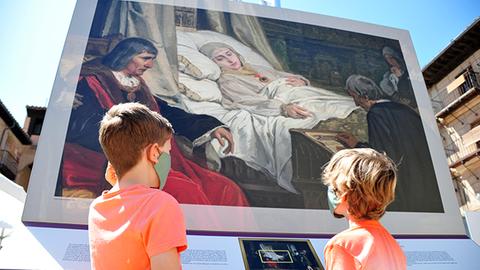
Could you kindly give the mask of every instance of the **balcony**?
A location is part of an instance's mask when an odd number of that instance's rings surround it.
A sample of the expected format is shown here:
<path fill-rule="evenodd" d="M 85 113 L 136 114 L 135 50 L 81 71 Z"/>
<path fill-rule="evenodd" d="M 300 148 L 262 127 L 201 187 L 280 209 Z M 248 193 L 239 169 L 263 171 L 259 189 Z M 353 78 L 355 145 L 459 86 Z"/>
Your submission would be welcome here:
<path fill-rule="evenodd" d="M 461 75 L 447 87 L 446 91 L 440 92 L 437 96 L 433 97 L 433 105 L 436 118 L 443 118 L 476 96 L 480 94 L 480 76 L 478 72 L 468 71 Z"/>
<path fill-rule="evenodd" d="M 447 157 L 449 167 L 456 167 L 461 164 L 465 163 L 470 160 L 476 157 L 480 157 L 480 151 L 478 143 L 474 143 L 467 145 L 465 145 L 462 139 L 458 137 L 458 139 L 453 140 L 453 142 L 445 146 L 445 150 Z"/>
<path fill-rule="evenodd" d="M 16 176 L 17 172 L 17 161 L 14 157 L 9 151 L 5 150 L 0 150 L 0 173 L 12 180 L 14 180 Z"/>

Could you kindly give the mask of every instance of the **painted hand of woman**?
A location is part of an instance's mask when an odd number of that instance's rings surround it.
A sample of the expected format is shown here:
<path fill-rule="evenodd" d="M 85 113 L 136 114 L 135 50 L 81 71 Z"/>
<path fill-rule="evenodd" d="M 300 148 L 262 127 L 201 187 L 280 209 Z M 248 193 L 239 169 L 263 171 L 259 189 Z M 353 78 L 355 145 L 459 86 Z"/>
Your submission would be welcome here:
<path fill-rule="evenodd" d="M 298 105 L 291 103 L 290 103 L 282 106 L 282 110 L 284 111 L 284 115 L 291 118 L 302 119 L 304 119 L 312 116 L 311 112 L 304 108 Z"/>
<path fill-rule="evenodd" d="M 302 79 L 298 77 L 292 76 L 288 77 L 286 79 L 287 84 L 294 87 L 305 86 L 307 85 L 307 82 Z"/>

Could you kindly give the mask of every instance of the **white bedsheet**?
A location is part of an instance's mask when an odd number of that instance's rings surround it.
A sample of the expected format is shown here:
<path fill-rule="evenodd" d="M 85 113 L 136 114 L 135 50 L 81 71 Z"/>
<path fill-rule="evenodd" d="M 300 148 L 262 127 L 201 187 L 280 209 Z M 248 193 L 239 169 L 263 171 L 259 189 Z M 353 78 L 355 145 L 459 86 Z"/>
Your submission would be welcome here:
<path fill-rule="evenodd" d="M 228 154 L 244 160 L 250 167 L 264 172 L 275 178 L 280 186 L 291 192 L 297 192 L 292 184 L 291 141 L 289 129 L 294 128 L 312 128 L 320 121 L 334 117 L 345 118 L 356 108 L 351 98 L 338 95 L 328 90 L 306 86 L 302 87 L 295 87 L 287 86 L 284 80 L 280 79 L 269 84 L 265 89 L 265 94 L 274 97 L 279 98 L 288 103 L 292 102 L 305 107 L 313 112 L 313 116 L 306 119 L 299 119 L 287 118 L 282 116 L 268 117 L 248 112 L 244 110 L 229 110 L 222 107 L 219 103 L 203 101 L 193 101 L 184 96 L 184 105 L 186 110 L 192 113 L 211 115 L 227 125 L 231 130 L 235 144 L 235 150 L 233 154 Z M 220 144 L 215 139 L 212 144 L 219 157 L 224 157 Z"/>

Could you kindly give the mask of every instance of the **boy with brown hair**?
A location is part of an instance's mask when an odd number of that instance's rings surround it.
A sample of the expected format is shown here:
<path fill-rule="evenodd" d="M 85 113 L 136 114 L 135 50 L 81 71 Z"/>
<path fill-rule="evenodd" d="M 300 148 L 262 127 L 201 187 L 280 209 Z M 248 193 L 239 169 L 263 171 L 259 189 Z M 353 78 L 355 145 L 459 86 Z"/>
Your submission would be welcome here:
<path fill-rule="evenodd" d="M 93 201 L 90 207 L 88 221 L 91 261 L 92 269 L 181 269 L 179 253 L 187 248 L 184 218 L 178 203 L 173 197 L 158 189 L 163 186 L 170 167 L 169 151 L 171 147 L 170 142 L 173 130 L 169 122 L 157 113 L 138 103 L 126 103 L 113 106 L 106 114 L 101 122 L 99 136 L 99 140 L 103 150 L 110 163 L 106 174 L 107 180 L 113 184 L 112 188 Z"/>
<path fill-rule="evenodd" d="M 406 269 L 406 259 L 399 245 L 391 235 L 381 224 L 379 220 L 384 214 L 388 205 L 394 200 L 396 181 L 396 167 L 393 161 L 387 156 L 369 148 L 342 150 L 336 153 L 328 163 L 323 174 L 323 181 L 328 187 L 328 198 L 330 210 L 335 217 L 346 217 L 349 222 L 349 228 L 333 237 L 327 244 L 324 250 L 326 269 L 387 269 L 391 270 Z"/>

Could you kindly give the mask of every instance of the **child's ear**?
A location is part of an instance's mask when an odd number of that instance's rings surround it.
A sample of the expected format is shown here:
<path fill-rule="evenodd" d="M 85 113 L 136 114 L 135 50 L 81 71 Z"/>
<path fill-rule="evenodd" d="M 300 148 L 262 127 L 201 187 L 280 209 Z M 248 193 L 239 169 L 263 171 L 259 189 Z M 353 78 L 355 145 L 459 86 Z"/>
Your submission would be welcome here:
<path fill-rule="evenodd" d="M 108 163 L 105 174 L 105 178 L 110 185 L 114 186 L 118 180 L 118 178 L 114 169 L 110 162 L 108 162 Z"/>
<path fill-rule="evenodd" d="M 159 144 L 157 143 L 155 143 L 148 146 L 147 145 L 146 152 L 146 158 L 149 159 L 147 160 L 156 164 L 158 162 L 159 154 L 160 154 L 158 148 L 159 150 Z"/>

